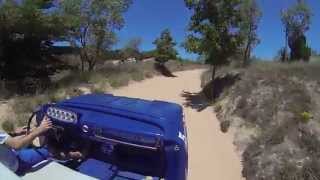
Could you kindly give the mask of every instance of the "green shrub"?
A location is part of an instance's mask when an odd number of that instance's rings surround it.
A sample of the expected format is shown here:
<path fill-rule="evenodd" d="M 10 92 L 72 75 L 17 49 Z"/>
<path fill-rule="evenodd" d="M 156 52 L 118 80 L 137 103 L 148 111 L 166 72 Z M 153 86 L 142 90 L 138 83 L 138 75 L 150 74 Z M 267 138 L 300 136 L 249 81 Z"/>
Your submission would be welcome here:
<path fill-rule="evenodd" d="M 46 94 L 41 94 L 43 95 L 38 95 L 31 97 L 20 97 L 15 100 L 13 107 L 14 112 L 17 114 L 30 113 L 34 111 L 37 107 L 43 104 L 50 102 L 50 97 Z"/>
<path fill-rule="evenodd" d="M 66 93 L 68 97 L 74 97 L 79 96 L 84 94 L 84 92 L 77 88 L 68 88 Z"/>
<path fill-rule="evenodd" d="M 55 91 L 47 92 L 48 100 L 49 98 L 50 102 L 57 102 L 62 100 L 66 98 L 67 96 L 67 90 L 63 88 L 61 88 Z"/>
<path fill-rule="evenodd" d="M 92 93 L 101 94 L 105 93 L 107 92 L 103 89 L 99 88 L 93 88 L 92 91 Z"/>
<path fill-rule="evenodd" d="M 301 121 L 304 123 L 308 123 L 313 117 L 311 113 L 309 112 L 304 112 L 300 114 L 301 118 Z"/>
<path fill-rule="evenodd" d="M 117 75 L 113 75 L 108 77 L 108 80 L 112 88 L 113 87 L 115 88 L 128 85 L 130 80 L 130 75 L 126 73 L 120 73 Z"/>
<path fill-rule="evenodd" d="M 139 71 L 137 72 L 135 72 L 131 74 L 132 79 L 135 81 L 142 81 L 144 79 L 144 75 L 143 72 Z"/>
<path fill-rule="evenodd" d="M 152 72 L 145 72 L 145 75 L 143 75 L 147 78 L 152 78 L 153 76 Z"/>
<path fill-rule="evenodd" d="M 92 74 L 88 75 L 89 76 L 85 78 L 88 79 L 88 82 L 94 84 L 106 81 L 107 80 L 105 76 L 104 77 L 103 73 L 90 73 Z"/>
<path fill-rule="evenodd" d="M 76 84 L 80 82 L 79 76 L 80 72 L 76 71 L 70 71 L 70 73 L 62 78 L 56 82 L 57 86 L 57 88 L 63 88 L 71 86 L 74 84 Z"/>
<path fill-rule="evenodd" d="M 75 85 L 78 85 L 82 83 L 95 83 L 104 80 L 106 78 L 102 72 L 88 72 L 74 71 L 70 71 L 70 73 L 69 74 L 58 81 L 56 82 L 58 89 L 61 88 L 67 88 L 71 87 Z"/>
<path fill-rule="evenodd" d="M 5 120 L 2 124 L 2 129 L 8 133 L 13 132 L 15 128 L 15 127 L 14 123 L 10 120 Z"/>
<path fill-rule="evenodd" d="M 230 121 L 222 121 L 220 124 L 220 128 L 223 133 L 227 133 L 229 129 L 231 124 Z"/>
<path fill-rule="evenodd" d="M 101 83 L 94 84 L 92 88 L 91 89 L 92 92 L 95 93 L 105 93 L 110 87 L 109 83 L 107 82 L 99 82 Z"/>
<path fill-rule="evenodd" d="M 218 104 L 214 106 L 214 111 L 217 113 L 221 112 L 222 108 L 222 105 Z"/>

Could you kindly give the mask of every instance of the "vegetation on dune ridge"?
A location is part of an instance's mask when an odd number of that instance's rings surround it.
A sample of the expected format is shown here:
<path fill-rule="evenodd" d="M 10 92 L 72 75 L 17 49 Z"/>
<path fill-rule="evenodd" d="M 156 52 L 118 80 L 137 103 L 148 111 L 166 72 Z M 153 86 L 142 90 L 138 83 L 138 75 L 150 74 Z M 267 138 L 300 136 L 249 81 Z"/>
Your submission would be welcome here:
<path fill-rule="evenodd" d="M 222 68 L 217 77 L 225 78 L 227 74 L 237 79 L 232 85 L 226 84 L 215 105 L 215 110 L 221 123 L 221 130 L 225 132 L 231 126 L 235 128 L 235 144 L 242 153 L 243 165 L 243 175 L 249 180 L 264 179 L 285 180 L 290 179 L 308 180 L 320 178 L 319 160 L 320 152 L 320 139 L 318 138 L 320 134 L 320 80 L 319 63 L 299 63 L 285 64 L 273 62 L 258 62 L 245 69 L 226 67 Z M 203 85 L 207 84 L 210 76 L 210 71 L 202 75 Z"/>

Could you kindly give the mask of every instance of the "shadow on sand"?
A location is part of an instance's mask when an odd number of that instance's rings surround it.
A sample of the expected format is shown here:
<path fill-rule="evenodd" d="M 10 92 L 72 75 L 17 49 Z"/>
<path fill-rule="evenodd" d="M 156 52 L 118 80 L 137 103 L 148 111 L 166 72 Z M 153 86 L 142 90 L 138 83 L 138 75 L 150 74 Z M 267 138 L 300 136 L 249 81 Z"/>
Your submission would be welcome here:
<path fill-rule="evenodd" d="M 169 77 L 173 77 L 171 78 L 178 77 L 173 74 L 172 73 L 164 64 L 155 63 L 154 65 L 155 69 L 159 72 L 164 76 Z"/>
<path fill-rule="evenodd" d="M 223 76 L 217 77 L 215 80 L 214 87 L 212 81 L 207 84 L 203 89 L 202 91 L 195 93 L 184 91 L 183 91 L 181 95 L 184 99 L 185 97 L 185 102 L 183 105 L 186 107 L 191 107 L 191 108 L 196 110 L 199 112 L 207 108 L 207 107 L 212 105 L 212 102 L 215 102 L 223 93 L 224 92 L 235 84 L 240 78 L 240 73 L 230 73 L 232 74 L 227 74 Z M 213 90 L 215 87 L 214 91 Z"/>
<path fill-rule="evenodd" d="M 202 92 L 198 93 L 193 93 L 185 91 L 183 91 L 181 95 L 184 99 L 185 97 L 185 103 L 183 105 L 186 107 L 191 107 L 193 109 L 198 110 L 196 111 L 200 112 L 207 108 L 210 104 L 208 100 Z"/>
<path fill-rule="evenodd" d="M 220 97 L 222 96 L 224 92 L 225 92 L 237 82 L 237 81 L 241 79 L 241 74 L 237 72 L 235 73 L 229 73 L 222 76 L 216 77 L 214 83 L 211 81 L 203 88 L 202 93 L 209 99 L 213 99 L 211 100 L 215 101 Z"/>

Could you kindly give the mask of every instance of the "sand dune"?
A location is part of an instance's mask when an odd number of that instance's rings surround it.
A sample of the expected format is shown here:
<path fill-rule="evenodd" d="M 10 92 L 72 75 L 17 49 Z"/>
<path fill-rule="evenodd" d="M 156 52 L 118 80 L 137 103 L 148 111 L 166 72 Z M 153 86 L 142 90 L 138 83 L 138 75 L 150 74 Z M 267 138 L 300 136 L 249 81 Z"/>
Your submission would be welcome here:
<path fill-rule="evenodd" d="M 231 134 L 224 134 L 220 132 L 218 120 L 210 107 L 200 112 L 190 107 L 184 107 L 184 111 L 188 130 L 189 156 L 189 180 L 238 180 L 243 179 L 241 175 L 241 165 L 239 155 L 236 153 L 235 148 L 232 143 L 233 141 Z M 194 70 L 175 73 L 178 77 L 176 78 L 156 77 L 139 83 L 133 83 L 126 87 L 113 91 L 114 94 L 123 96 L 143 98 L 152 100 L 154 99 L 175 102 L 182 105 L 186 102 L 185 98 L 181 96 L 183 92 L 197 93 L 201 90 L 200 85 L 200 75 L 205 70 Z"/>

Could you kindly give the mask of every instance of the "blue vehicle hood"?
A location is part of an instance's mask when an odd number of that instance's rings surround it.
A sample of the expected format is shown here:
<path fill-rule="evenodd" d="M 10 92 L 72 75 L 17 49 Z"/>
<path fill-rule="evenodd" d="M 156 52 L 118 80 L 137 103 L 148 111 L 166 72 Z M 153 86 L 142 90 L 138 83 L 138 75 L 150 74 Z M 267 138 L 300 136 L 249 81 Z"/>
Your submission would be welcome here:
<path fill-rule="evenodd" d="M 126 117 L 129 119 L 136 120 L 148 124 L 156 126 L 161 128 L 164 133 L 163 135 L 169 139 L 175 139 L 177 136 L 177 132 L 182 129 L 183 112 L 182 107 L 178 104 L 160 101 L 151 101 L 133 98 L 114 96 L 110 94 L 90 94 L 76 97 L 71 99 L 62 101 L 57 104 L 60 106 L 76 108 L 88 109 L 92 111 L 97 111 L 118 116 Z"/>

